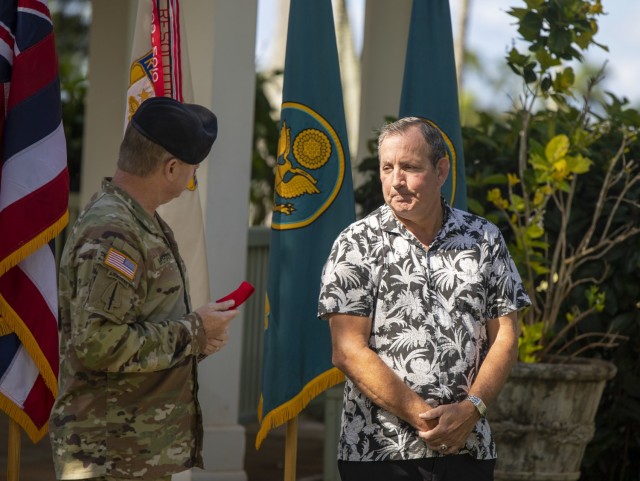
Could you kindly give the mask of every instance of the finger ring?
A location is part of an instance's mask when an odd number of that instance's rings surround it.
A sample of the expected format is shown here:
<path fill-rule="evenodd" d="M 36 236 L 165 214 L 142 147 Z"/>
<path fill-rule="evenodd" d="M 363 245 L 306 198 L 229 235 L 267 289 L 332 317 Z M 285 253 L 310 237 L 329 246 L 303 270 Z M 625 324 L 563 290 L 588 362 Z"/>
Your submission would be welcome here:
<path fill-rule="evenodd" d="M 441 444 L 439 447 L 439 451 L 442 452 L 443 452 L 447 451 L 448 447 L 446 444 Z"/>

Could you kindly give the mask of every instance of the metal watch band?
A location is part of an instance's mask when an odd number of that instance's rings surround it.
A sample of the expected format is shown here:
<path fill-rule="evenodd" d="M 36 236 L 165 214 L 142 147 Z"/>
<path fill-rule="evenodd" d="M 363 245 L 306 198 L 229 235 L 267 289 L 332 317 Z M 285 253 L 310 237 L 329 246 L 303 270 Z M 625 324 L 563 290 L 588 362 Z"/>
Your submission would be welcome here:
<path fill-rule="evenodd" d="M 473 395 L 468 395 L 465 400 L 469 400 L 475 406 L 479 413 L 481 417 L 485 417 L 486 416 L 487 408 L 483 401 L 478 397 Z"/>

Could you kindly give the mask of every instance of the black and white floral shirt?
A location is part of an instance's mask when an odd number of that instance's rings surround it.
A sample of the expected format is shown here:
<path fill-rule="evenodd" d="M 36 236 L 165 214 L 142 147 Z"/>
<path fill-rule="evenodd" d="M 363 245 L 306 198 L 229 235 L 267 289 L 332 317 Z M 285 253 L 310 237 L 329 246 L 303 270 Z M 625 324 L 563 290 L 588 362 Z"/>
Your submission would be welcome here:
<path fill-rule="evenodd" d="M 445 211 L 443 225 L 428 250 L 400 223 L 386 204 L 345 229 L 336 240 L 323 271 L 319 303 L 319 318 L 328 319 L 332 312 L 373 318 L 369 347 L 410 387 L 433 405 L 458 402 L 464 399 L 488 350 L 486 321 L 526 307 L 530 302 L 498 227 L 482 218 L 450 207 L 442 200 Z M 345 386 L 341 433 L 337 459 L 348 461 L 371 461 L 414 459 L 441 455 L 427 448 L 411 425 L 376 405 L 348 379 Z M 460 453 L 468 453 L 476 459 L 494 459 L 496 450 L 487 420 L 481 418 Z"/>

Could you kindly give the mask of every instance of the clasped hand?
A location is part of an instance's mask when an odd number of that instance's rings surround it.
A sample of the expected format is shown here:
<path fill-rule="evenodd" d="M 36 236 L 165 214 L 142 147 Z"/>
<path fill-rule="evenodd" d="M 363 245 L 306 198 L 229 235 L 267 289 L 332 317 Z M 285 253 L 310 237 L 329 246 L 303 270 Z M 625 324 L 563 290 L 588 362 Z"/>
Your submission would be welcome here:
<path fill-rule="evenodd" d="M 469 402 L 462 402 L 460 403 L 446 404 L 437 406 L 426 412 L 420 414 L 419 417 L 427 421 L 437 421 L 437 426 L 426 431 L 418 431 L 419 437 L 427 444 L 430 449 L 443 454 L 455 454 L 463 448 L 476 423 L 480 417 L 474 405 Z M 446 450 L 441 448 L 446 446 Z"/>
<path fill-rule="evenodd" d="M 229 338 L 228 329 L 230 321 L 238 315 L 239 310 L 230 309 L 234 304 L 233 299 L 219 303 L 209 303 L 194 311 L 199 314 L 203 321 L 207 342 L 204 354 L 209 355 L 218 351 L 227 344 Z"/>

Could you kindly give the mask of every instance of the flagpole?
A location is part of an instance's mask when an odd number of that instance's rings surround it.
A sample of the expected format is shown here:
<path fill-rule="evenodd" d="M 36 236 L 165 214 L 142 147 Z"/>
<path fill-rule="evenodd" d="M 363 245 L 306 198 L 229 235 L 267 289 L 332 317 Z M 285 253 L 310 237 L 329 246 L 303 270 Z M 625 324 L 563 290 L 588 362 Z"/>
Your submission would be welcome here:
<path fill-rule="evenodd" d="M 287 422 L 285 448 L 284 479 L 284 481 L 295 481 L 296 477 L 297 437 L 298 439 L 298 417 L 296 416 Z"/>
<path fill-rule="evenodd" d="M 8 434 L 7 470 L 7 481 L 19 481 L 20 473 L 20 469 L 21 429 L 17 422 L 10 418 Z"/>

